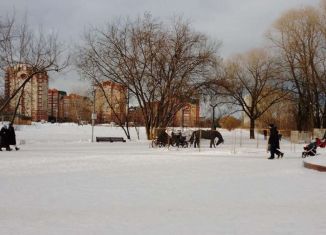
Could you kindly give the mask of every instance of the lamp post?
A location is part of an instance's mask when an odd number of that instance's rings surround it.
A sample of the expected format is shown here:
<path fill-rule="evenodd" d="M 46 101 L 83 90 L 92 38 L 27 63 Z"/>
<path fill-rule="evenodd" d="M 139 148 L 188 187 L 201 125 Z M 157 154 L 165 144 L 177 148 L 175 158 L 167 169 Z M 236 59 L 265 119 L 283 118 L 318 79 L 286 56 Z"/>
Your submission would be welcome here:
<path fill-rule="evenodd" d="M 185 108 L 182 108 L 182 131 L 184 131 L 184 114 Z"/>
<path fill-rule="evenodd" d="M 126 127 L 130 125 L 129 124 L 128 122 L 130 121 L 129 118 L 129 112 L 131 109 L 131 107 L 129 107 L 129 102 L 130 96 L 128 87 L 126 91 L 125 90 L 126 96 L 126 105 L 125 109 L 126 109 L 125 121 L 125 125 Z"/>
<path fill-rule="evenodd" d="M 215 109 L 217 105 L 218 104 L 210 104 L 210 105 L 212 108 L 212 124 L 211 128 L 212 130 L 216 130 L 215 121 Z"/>
<path fill-rule="evenodd" d="M 91 116 L 92 124 L 92 135 L 91 142 L 94 142 L 94 131 L 95 121 L 97 118 L 95 107 L 96 94 L 95 85 L 93 85 L 93 111 Z"/>

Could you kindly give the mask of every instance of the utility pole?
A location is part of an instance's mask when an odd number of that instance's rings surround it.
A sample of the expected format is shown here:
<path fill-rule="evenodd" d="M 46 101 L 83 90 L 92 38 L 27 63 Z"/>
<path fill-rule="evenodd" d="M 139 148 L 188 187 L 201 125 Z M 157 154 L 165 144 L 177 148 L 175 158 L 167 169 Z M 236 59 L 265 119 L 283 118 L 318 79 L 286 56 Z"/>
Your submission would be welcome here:
<path fill-rule="evenodd" d="M 212 123 L 211 130 L 216 130 L 215 119 L 215 109 L 217 105 L 218 104 L 210 104 L 210 105 L 212 108 Z"/>
<path fill-rule="evenodd" d="M 129 120 L 129 100 L 130 98 L 129 89 L 127 89 L 126 104 L 126 109 L 125 122 L 125 126 L 128 127 L 129 127 L 129 122 L 128 124 Z"/>
<path fill-rule="evenodd" d="M 92 137 L 91 142 L 94 142 L 94 131 L 95 121 L 97 118 L 96 112 L 94 111 L 96 111 L 95 107 L 96 109 L 95 103 L 96 97 L 96 93 L 95 86 L 93 83 L 93 111 L 91 116 L 92 124 Z"/>

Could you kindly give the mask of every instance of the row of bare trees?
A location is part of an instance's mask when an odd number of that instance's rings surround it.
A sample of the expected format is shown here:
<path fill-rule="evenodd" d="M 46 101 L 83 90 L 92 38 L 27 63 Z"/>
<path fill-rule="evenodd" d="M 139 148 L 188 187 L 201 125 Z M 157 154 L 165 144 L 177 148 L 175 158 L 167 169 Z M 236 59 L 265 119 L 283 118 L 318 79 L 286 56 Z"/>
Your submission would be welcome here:
<path fill-rule="evenodd" d="M 257 121 L 267 115 L 281 103 L 287 103 L 295 113 L 297 129 L 304 130 L 326 126 L 326 78 L 325 74 L 326 56 L 326 1 L 322 1 L 320 7 L 307 7 L 291 10 L 283 14 L 274 24 L 266 35 L 269 45 L 261 49 L 254 49 L 247 53 L 232 57 L 223 62 L 218 55 L 219 43 L 208 40 L 207 36 L 192 29 L 184 19 L 177 18 L 165 23 L 147 14 L 134 20 L 130 19 L 109 22 L 103 27 L 90 28 L 84 36 L 82 42 L 78 47 L 75 58 L 77 68 L 83 78 L 88 79 L 92 85 L 100 88 L 105 80 L 120 84 L 128 93 L 126 98 L 133 101 L 140 109 L 145 123 L 147 137 L 151 138 L 153 129 L 165 127 L 171 124 L 176 113 L 189 101 L 211 95 L 230 112 L 242 111 L 250 120 L 250 137 L 254 138 L 254 129 Z M 25 24 L 17 25 L 13 17 L 0 22 L 0 69 L 3 76 L 7 69 L 22 64 L 27 64 L 32 68 L 32 72 L 21 86 L 9 97 L 4 100 L 0 109 L 0 114 L 13 97 L 23 90 L 25 85 L 35 74 L 52 71 L 59 71 L 67 65 L 67 58 L 62 59 L 63 50 L 55 35 L 46 36 L 42 32 L 35 34 Z M 106 94 L 102 86 L 102 91 L 118 122 L 130 139 L 128 116 L 121 119 L 121 115 L 115 114 L 114 102 Z"/>
<path fill-rule="evenodd" d="M 235 56 L 226 61 L 223 65 L 222 73 L 219 74 L 211 80 L 209 89 L 213 90 L 220 101 L 222 96 L 222 103 L 227 104 L 234 108 L 238 107 L 250 120 L 250 137 L 254 139 L 254 134 L 255 122 L 268 113 L 272 115 L 269 111 L 276 106 L 282 107 L 284 112 L 295 111 L 295 116 L 296 129 L 301 130 L 310 130 L 313 128 L 326 128 L 326 76 L 325 72 L 326 58 L 326 1 L 323 1 L 320 8 L 307 7 L 290 10 L 282 15 L 273 25 L 267 34 L 270 44 L 263 49 L 254 49 L 244 54 Z M 280 102 L 288 104 L 288 107 L 281 106 Z M 273 118 L 269 118 L 264 117 L 264 119 L 273 121 Z"/>
<path fill-rule="evenodd" d="M 200 87 L 212 74 L 212 68 L 217 65 L 216 53 L 218 45 L 210 43 L 205 35 L 191 30 L 189 24 L 180 19 L 175 19 L 168 25 L 153 18 L 148 13 L 135 20 L 119 21 L 107 24 L 105 28 L 94 28 L 85 35 L 83 44 L 79 49 L 77 65 L 83 76 L 98 84 L 108 80 L 119 84 L 127 88 L 131 97 L 136 101 L 142 112 L 144 119 L 147 137 L 151 138 L 153 128 L 165 127 L 171 124 L 175 115 L 185 104 L 199 96 Z"/>
<path fill-rule="evenodd" d="M 296 106 L 297 118 L 297 126 L 299 130 L 309 130 L 314 127 L 320 128 L 326 126 L 326 78 L 325 74 L 326 56 L 326 1 L 324 1 L 320 8 L 307 7 L 299 9 L 294 9 L 287 12 L 278 19 L 273 26 L 272 30 L 269 30 L 268 37 L 272 42 L 280 61 L 280 65 L 287 80 L 287 89 L 290 93 L 293 100 Z"/>
<path fill-rule="evenodd" d="M 276 60 L 272 57 L 264 50 L 255 49 L 244 55 L 240 55 L 233 58 L 224 63 L 223 72 L 218 76 L 213 78 L 210 82 L 210 88 L 215 92 L 216 96 L 222 97 L 222 103 L 231 106 L 231 110 L 242 111 L 250 120 L 250 137 L 254 138 L 255 121 L 263 115 L 272 106 L 283 100 L 286 97 L 287 93 L 283 92 L 284 82 Z"/>
<path fill-rule="evenodd" d="M 320 8 L 307 7 L 290 10 L 278 18 L 266 35 L 270 43 L 265 48 L 255 49 L 243 54 L 235 56 L 222 63 L 217 54 L 218 45 L 208 41 L 206 36 L 195 32 L 186 23 L 179 19 L 166 26 L 147 15 L 134 21 L 116 22 L 108 24 L 104 29 L 94 28 L 84 38 L 84 43 L 80 48 L 78 56 L 79 60 L 78 66 L 81 72 L 88 77 L 99 80 L 110 80 L 126 86 L 141 108 L 144 117 L 148 138 L 155 127 L 164 127 L 170 124 L 176 112 L 187 102 L 191 99 L 213 94 L 218 101 L 220 105 L 228 107 L 231 112 L 241 111 L 250 119 L 250 137 L 254 139 L 254 130 L 257 120 L 263 119 L 275 122 L 278 117 L 266 117 L 276 106 L 283 107 L 283 112 L 293 111 L 295 119 L 290 123 L 296 123 L 296 130 L 310 130 L 315 127 L 320 128 L 326 126 L 325 62 L 326 30 L 325 26 L 326 14 L 326 4 L 322 3 Z M 89 76 L 90 70 L 97 73 Z"/>

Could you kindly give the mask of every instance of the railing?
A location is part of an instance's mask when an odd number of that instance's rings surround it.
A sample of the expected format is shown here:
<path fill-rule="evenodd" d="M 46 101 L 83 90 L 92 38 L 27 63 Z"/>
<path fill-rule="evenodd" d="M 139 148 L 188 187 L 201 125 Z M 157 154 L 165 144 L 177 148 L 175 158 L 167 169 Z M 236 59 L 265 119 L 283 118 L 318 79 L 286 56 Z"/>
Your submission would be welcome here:
<path fill-rule="evenodd" d="M 217 129 L 217 132 L 221 133 L 224 140 L 224 143 L 215 147 L 218 149 L 225 150 L 234 153 L 240 151 L 244 151 L 252 149 L 259 149 L 267 151 L 268 141 L 270 132 L 269 129 L 260 129 L 258 128 L 254 130 L 255 138 L 250 140 L 250 129 L 237 129 L 230 131 L 223 129 Z M 211 130 L 208 128 L 182 128 L 158 128 L 152 131 L 152 136 L 156 143 L 150 145 L 154 147 L 159 143 L 159 147 L 174 148 L 172 137 L 172 132 L 175 135 L 181 133 L 181 135 L 185 137 L 189 147 L 193 148 L 194 144 L 191 141 L 191 136 L 194 131 L 199 131 L 199 142 L 198 151 L 211 148 L 211 139 L 206 139 L 203 135 L 204 131 Z M 282 130 L 278 130 L 279 134 L 281 149 L 285 149 L 287 151 L 297 152 L 302 151 L 302 145 L 309 143 L 317 137 L 322 139 L 325 129 L 316 129 L 312 132 L 304 131 Z M 164 137 L 161 141 L 157 133 L 166 133 L 164 134 L 170 138 Z M 214 143 L 216 144 L 218 140 L 214 138 Z"/>

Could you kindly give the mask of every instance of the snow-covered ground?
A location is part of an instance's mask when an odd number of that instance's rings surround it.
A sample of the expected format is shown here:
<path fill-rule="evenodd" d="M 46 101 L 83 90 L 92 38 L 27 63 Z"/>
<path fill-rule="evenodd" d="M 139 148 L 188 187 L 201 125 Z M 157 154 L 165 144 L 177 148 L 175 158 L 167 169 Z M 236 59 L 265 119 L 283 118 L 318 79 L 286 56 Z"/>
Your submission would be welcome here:
<path fill-rule="evenodd" d="M 305 169 L 301 157 L 302 145 L 292 145 L 285 140 L 280 143 L 285 155 L 283 159 L 267 160 L 266 143 L 261 137 L 253 141 L 246 140 L 248 132 L 233 132 L 221 131 L 225 139 L 225 143 L 216 149 L 209 149 L 207 142 L 200 150 L 191 148 L 183 149 L 172 148 L 168 149 L 150 148 L 142 129 L 141 140 L 136 140 L 136 133 L 132 131 L 133 141 L 124 143 L 91 143 L 91 127 L 71 124 L 35 124 L 31 126 L 18 126 L 16 133 L 18 143 L 22 143 L 20 151 L 0 152 L 0 234 L 54 234 L 137 234 L 141 235 L 148 234 L 196 234 L 239 234 L 243 235 L 308 234 L 318 235 L 326 234 L 326 173 Z M 124 136 L 120 129 L 113 127 L 95 126 L 95 136 Z M 319 155 L 314 159 L 326 159 L 326 149 L 318 149 Z"/>

